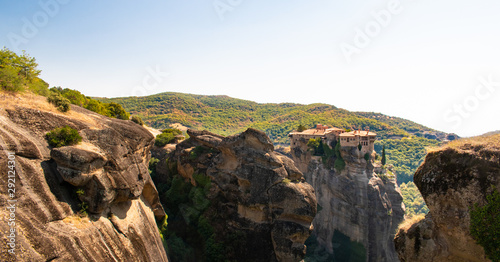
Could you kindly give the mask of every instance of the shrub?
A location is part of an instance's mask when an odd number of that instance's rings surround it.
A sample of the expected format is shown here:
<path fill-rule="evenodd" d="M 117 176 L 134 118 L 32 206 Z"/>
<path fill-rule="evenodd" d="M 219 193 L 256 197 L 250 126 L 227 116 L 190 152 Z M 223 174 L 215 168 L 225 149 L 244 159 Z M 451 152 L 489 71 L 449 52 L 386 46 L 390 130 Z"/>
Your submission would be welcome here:
<path fill-rule="evenodd" d="M 336 157 L 336 159 L 334 163 L 334 168 L 339 172 L 340 172 L 345 169 L 346 164 L 341 155 L 340 148 L 341 148 L 340 141 L 337 141 L 337 143 L 334 149 L 334 153 Z"/>
<path fill-rule="evenodd" d="M 370 154 L 369 153 L 365 153 L 364 158 L 367 162 L 368 161 L 370 160 Z"/>
<path fill-rule="evenodd" d="M 136 115 L 132 116 L 131 121 L 133 121 L 133 122 L 142 126 L 145 124 L 143 120 L 138 116 L 134 116 Z"/>
<path fill-rule="evenodd" d="M 61 128 L 57 128 L 51 131 L 46 134 L 46 139 L 47 139 L 50 146 L 54 147 L 58 147 L 79 144 L 77 143 L 81 142 L 82 138 L 79 134 L 78 131 L 68 126 L 66 126 Z"/>
<path fill-rule="evenodd" d="M 70 110 L 70 101 L 58 93 L 54 92 L 51 92 L 48 97 L 48 102 L 52 104 L 57 107 L 58 110 L 62 112 L 66 112 Z"/>
<path fill-rule="evenodd" d="M 499 234 L 500 230 L 500 192 L 493 187 L 493 193 L 487 196 L 487 204 L 481 207 L 476 204 L 470 210 L 470 232 L 472 236 L 477 242 L 477 243 L 483 247 L 488 258 L 494 261 L 500 261 L 500 238 Z"/>
<path fill-rule="evenodd" d="M 175 140 L 175 136 L 171 133 L 163 133 L 158 135 L 157 134 L 155 141 L 155 146 L 162 147 L 174 141 Z"/>
<path fill-rule="evenodd" d="M 157 135 L 155 141 L 155 146 L 162 147 L 169 143 L 171 143 L 175 141 L 175 136 L 178 135 L 182 134 L 182 131 L 181 131 L 177 129 L 173 129 L 169 128 L 170 129 L 164 129 L 161 134 Z"/>
<path fill-rule="evenodd" d="M 88 203 L 87 203 L 84 201 L 82 201 L 79 205 L 81 209 L 79 211 L 79 216 L 82 217 L 87 217 L 88 215 L 88 211 L 87 213 L 88 207 Z"/>
<path fill-rule="evenodd" d="M 288 184 L 292 181 L 290 179 L 286 178 L 283 180 L 282 179 L 282 183 L 284 184 Z"/>
<path fill-rule="evenodd" d="M 110 117 L 116 118 L 118 119 L 127 120 L 130 118 L 130 114 L 127 112 L 125 110 L 121 105 L 113 102 L 110 103 L 106 104 L 105 105 L 105 106 L 107 110 L 107 115 Z"/>

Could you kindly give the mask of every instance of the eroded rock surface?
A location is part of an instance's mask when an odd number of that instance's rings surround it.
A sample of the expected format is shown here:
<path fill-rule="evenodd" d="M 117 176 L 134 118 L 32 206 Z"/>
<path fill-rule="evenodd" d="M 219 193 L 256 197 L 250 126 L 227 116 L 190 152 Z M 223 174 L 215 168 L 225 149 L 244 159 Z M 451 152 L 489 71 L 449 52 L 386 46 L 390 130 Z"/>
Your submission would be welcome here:
<path fill-rule="evenodd" d="M 312 227 L 312 221 L 316 213 L 316 199 L 313 188 L 305 182 L 301 172 L 294 166 L 292 161 L 287 157 L 275 152 L 272 143 L 265 133 L 254 129 L 249 129 L 238 135 L 224 137 L 205 131 L 188 130 L 189 139 L 177 145 L 176 150 L 168 155 L 168 162 L 183 179 L 197 185 L 194 176 L 201 173 L 211 179 L 210 190 L 206 197 L 211 201 L 211 206 L 203 212 L 203 217 L 208 219 L 215 232 L 215 239 L 222 242 L 231 237 L 238 236 L 233 240 L 239 243 L 230 249 L 226 249 L 226 259 L 241 261 L 300 261 L 305 255 L 304 241 L 309 237 Z M 163 173 L 168 169 L 159 165 L 157 171 L 159 176 L 173 176 L 172 172 Z M 183 220 L 189 220 L 186 215 Z"/>
<path fill-rule="evenodd" d="M 326 164 L 322 157 L 312 155 L 307 146 L 305 140 L 292 150 L 293 159 L 304 175 L 307 182 L 311 184 L 315 190 L 320 208 L 313 222 L 314 229 L 312 238 L 318 242 L 313 251 L 308 249 L 309 254 L 319 261 L 333 261 L 336 252 L 349 253 L 334 236 L 337 231 L 348 237 L 350 241 L 360 243 L 363 247 L 356 249 L 357 255 L 366 257 L 366 261 L 399 261 L 394 247 L 393 240 L 398 224 L 403 220 L 405 211 L 401 193 L 395 179 L 382 179 L 374 172 L 375 168 L 372 161 L 366 161 L 359 153 L 357 147 L 350 150 L 342 149 L 340 153 L 346 164 L 345 169 L 340 172 L 333 167 L 334 158 L 326 160 L 331 164 Z"/>
<path fill-rule="evenodd" d="M 61 113 L 45 102 L 46 98 L 29 96 L 2 97 L 2 99 L 19 99 L 19 103 L 0 108 L 0 166 L 5 170 L 8 164 L 8 152 L 15 152 L 16 178 L 15 197 L 16 203 L 15 218 L 17 234 L 15 250 L 15 257 L 8 253 L 4 233 L 10 230 L 8 223 L 0 223 L 2 235 L 1 261 L 68 261 L 168 261 L 157 228 L 155 218 L 160 219 L 165 216 L 155 187 L 149 175 L 147 167 L 150 156 L 149 151 L 153 142 L 153 136 L 143 128 L 133 122 L 108 118 L 75 106 L 67 113 Z M 50 148 L 46 141 L 45 134 L 53 129 L 67 125 L 77 130 L 84 139 L 79 145 L 57 148 Z M 0 214 L 2 218 L 11 214 L 4 208 L 11 199 L 6 190 L 1 190 L 0 195 L 1 207 Z M 83 201 L 87 204 L 88 217 L 77 216 Z"/>
<path fill-rule="evenodd" d="M 483 248 L 477 244 L 470 235 L 470 219 L 469 208 L 475 204 L 484 205 L 486 201 L 486 196 L 493 192 L 493 186 L 500 189 L 500 135 L 485 137 L 480 137 L 458 141 L 428 154 L 424 162 L 415 173 L 414 180 L 416 185 L 422 194 L 430 211 L 426 219 L 400 230 L 395 239 L 396 247 L 401 261 L 487 261 Z"/>

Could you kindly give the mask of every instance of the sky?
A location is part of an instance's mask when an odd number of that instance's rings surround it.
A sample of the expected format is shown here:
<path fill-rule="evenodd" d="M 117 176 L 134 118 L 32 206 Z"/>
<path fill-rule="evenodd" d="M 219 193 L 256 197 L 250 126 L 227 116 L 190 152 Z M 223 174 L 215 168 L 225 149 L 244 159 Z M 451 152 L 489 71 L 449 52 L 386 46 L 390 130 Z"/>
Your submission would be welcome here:
<path fill-rule="evenodd" d="M 19 53 L 23 50 L 37 59 L 42 78 L 52 86 L 75 89 L 89 96 L 109 97 L 140 96 L 164 92 L 178 92 L 209 95 L 224 95 L 264 103 L 294 102 L 304 104 L 325 103 L 352 111 L 370 111 L 405 118 L 438 130 L 465 136 L 473 136 L 500 129 L 500 1 L 431 0 L 329 0 L 303 1 L 297 0 L 208 0 L 174 1 L 133 0 L 109 1 L 42 0 L 38 1 L 0 1 L 0 45 Z"/>

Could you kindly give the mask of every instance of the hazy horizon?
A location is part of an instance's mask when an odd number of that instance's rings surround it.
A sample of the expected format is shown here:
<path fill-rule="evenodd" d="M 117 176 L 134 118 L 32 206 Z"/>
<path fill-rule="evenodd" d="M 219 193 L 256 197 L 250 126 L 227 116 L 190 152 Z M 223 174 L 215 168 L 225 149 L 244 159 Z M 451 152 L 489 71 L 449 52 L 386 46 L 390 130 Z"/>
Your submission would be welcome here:
<path fill-rule="evenodd" d="M 500 102 L 500 38 L 496 25 L 500 24 L 500 3 L 490 0 L 474 4 L 464 0 L 422 1 L 374 1 L 369 3 L 359 0 L 346 2 L 326 1 L 311 3 L 296 0 L 267 2 L 261 1 L 227 0 L 181 2 L 125 1 L 113 3 L 95 1 L 43 0 L 35 3 L 13 2 L 0 2 L 0 44 L 18 53 L 24 50 L 37 59 L 42 78 L 52 86 L 75 89 L 89 96 L 118 97 L 173 92 L 209 95 L 223 95 L 263 103 L 324 103 L 352 111 L 369 111 L 404 118 L 440 131 L 456 133 L 460 136 L 473 136 L 500 129 Z"/>

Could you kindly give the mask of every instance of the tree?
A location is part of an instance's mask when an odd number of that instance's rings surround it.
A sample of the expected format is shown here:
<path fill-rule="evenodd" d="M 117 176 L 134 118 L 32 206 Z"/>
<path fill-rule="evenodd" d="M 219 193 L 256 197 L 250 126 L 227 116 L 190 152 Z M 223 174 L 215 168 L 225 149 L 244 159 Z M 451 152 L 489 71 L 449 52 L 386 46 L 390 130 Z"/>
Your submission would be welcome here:
<path fill-rule="evenodd" d="M 131 121 L 133 121 L 133 122 L 142 126 L 145 124 L 143 120 L 138 116 L 134 115 L 133 117 L 132 115 Z"/>
<path fill-rule="evenodd" d="M 385 145 L 383 145 L 382 154 L 382 158 L 381 162 L 383 166 L 384 165 L 386 164 L 386 156 L 385 149 Z"/>
<path fill-rule="evenodd" d="M 300 124 L 297 129 L 298 132 L 302 132 L 306 130 L 307 130 L 307 128 L 301 124 Z"/>
<path fill-rule="evenodd" d="M 121 105 L 117 103 L 112 102 L 110 103 L 105 105 L 107 110 L 108 116 L 124 120 L 128 120 L 130 116 L 131 115 L 127 112 L 125 110 Z"/>
<path fill-rule="evenodd" d="M 31 85 L 35 81 L 37 85 L 41 84 L 37 81 L 38 75 L 42 72 L 37 69 L 38 64 L 36 62 L 35 58 L 29 57 L 29 55 L 24 52 L 20 56 L 6 48 L 3 48 L 0 52 L 0 88 L 9 91 L 15 91 L 15 92 L 24 90 Z M 38 89 L 42 86 L 37 86 Z"/>

